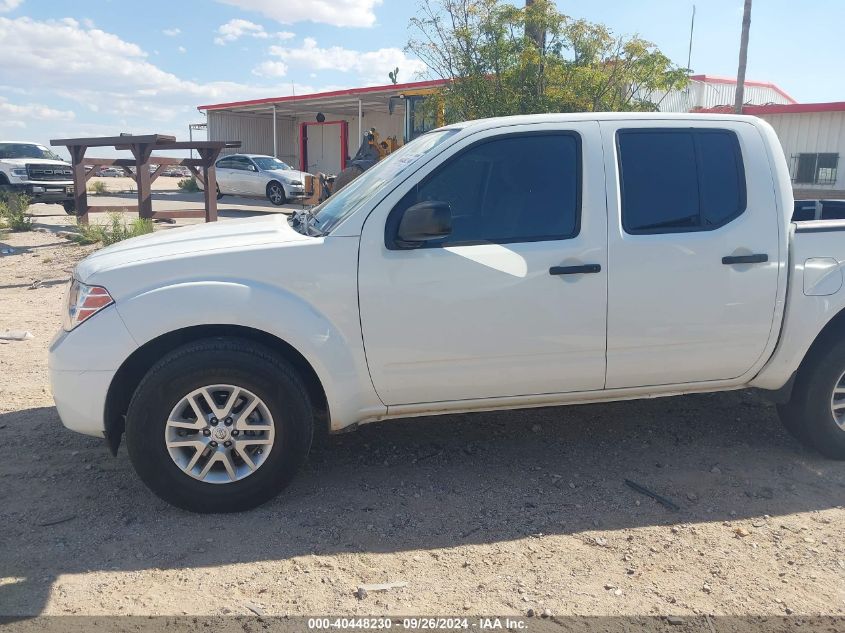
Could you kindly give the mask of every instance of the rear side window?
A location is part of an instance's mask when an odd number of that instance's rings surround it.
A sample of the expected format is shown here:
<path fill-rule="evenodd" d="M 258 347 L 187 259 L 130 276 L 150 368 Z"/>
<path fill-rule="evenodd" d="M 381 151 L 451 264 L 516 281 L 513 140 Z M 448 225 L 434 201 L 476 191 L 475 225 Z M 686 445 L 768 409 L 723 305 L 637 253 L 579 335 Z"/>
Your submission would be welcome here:
<path fill-rule="evenodd" d="M 578 235 L 580 224 L 581 171 L 580 136 L 570 132 L 515 134 L 484 141 L 470 147 L 440 167 L 405 195 L 391 213 L 386 237 L 390 240 L 402 211 L 419 202 L 436 201 L 448 203 L 452 215 L 452 234 L 442 241 L 430 243 L 428 247 L 484 243 L 500 243 L 566 239 Z"/>
<path fill-rule="evenodd" d="M 739 143 L 734 132 L 728 130 L 663 128 L 620 130 L 617 135 L 623 228 L 629 234 L 648 234 L 713 230 L 740 216 L 746 206 L 746 193 L 744 171 Z"/>

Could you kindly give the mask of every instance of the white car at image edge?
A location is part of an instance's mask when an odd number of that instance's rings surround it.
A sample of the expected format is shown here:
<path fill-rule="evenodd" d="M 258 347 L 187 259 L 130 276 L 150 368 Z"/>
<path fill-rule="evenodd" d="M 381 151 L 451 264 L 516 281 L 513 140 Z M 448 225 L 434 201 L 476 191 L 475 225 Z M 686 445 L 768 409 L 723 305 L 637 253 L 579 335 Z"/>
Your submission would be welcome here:
<path fill-rule="evenodd" d="M 306 197 L 305 184 L 306 173 L 293 169 L 282 161 L 272 156 L 252 154 L 234 154 L 225 156 L 216 162 L 217 180 L 217 196 L 234 195 L 266 198 L 275 205 L 282 205 Z"/>

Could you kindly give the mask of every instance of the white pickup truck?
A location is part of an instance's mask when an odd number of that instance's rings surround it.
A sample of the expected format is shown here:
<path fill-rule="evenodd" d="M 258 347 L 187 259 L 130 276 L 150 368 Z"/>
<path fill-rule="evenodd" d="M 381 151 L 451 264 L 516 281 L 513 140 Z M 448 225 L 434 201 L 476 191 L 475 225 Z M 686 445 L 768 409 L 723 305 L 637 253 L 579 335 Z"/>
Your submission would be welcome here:
<path fill-rule="evenodd" d="M 249 509 L 273 496 L 289 482 L 308 453 L 315 430 L 339 431 L 376 420 L 433 414 L 619 400 L 756 387 L 771 392 L 785 424 L 796 437 L 830 457 L 845 459 L 845 222 L 790 222 L 793 205 L 789 172 L 775 132 L 763 121 L 745 116 L 640 114 L 558 114 L 492 119 L 453 125 L 425 134 L 382 161 L 314 210 L 288 219 L 281 215 L 188 227 L 134 239 L 96 252 L 77 266 L 69 292 L 64 326 L 50 346 L 50 375 L 59 413 L 67 428 L 105 438 L 115 453 L 123 433 L 135 470 L 155 493 L 179 506 L 203 513 Z"/>
<path fill-rule="evenodd" d="M 0 141 L 0 191 L 10 191 L 24 194 L 33 202 L 38 202 L 62 204 L 66 213 L 75 215 L 74 185 L 71 165 L 62 159 L 46 147 L 37 143 Z"/>

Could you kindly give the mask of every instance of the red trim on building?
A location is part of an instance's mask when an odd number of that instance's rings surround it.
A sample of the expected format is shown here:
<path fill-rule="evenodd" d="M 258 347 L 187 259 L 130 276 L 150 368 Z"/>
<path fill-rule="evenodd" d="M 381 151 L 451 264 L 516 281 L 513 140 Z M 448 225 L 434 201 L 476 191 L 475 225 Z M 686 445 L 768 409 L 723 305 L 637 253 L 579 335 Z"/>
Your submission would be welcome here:
<path fill-rule="evenodd" d="M 823 103 L 805 103 L 758 105 L 747 105 L 743 107 L 743 114 L 755 115 L 766 114 L 786 114 L 807 113 L 830 112 L 845 112 L 845 102 L 825 102 Z M 713 108 L 699 109 L 693 111 L 697 113 L 719 113 L 724 114 L 733 112 L 733 106 L 721 106 Z"/>
<path fill-rule="evenodd" d="M 442 86 L 447 84 L 448 80 L 437 79 L 425 81 L 356 88 L 309 94 L 267 98 L 197 106 L 197 110 L 212 110 L 255 105 L 291 102 L 317 98 L 328 98 L 342 96 L 350 96 L 363 95 L 368 93 L 393 90 L 398 91 Z"/>
<path fill-rule="evenodd" d="M 795 99 L 785 91 L 774 83 L 745 80 L 745 86 L 768 88 L 776 92 L 788 100 L 793 104 L 798 103 Z M 709 83 L 736 84 L 736 79 L 734 78 L 702 74 L 698 75 L 691 75 L 689 79 L 702 82 Z"/>

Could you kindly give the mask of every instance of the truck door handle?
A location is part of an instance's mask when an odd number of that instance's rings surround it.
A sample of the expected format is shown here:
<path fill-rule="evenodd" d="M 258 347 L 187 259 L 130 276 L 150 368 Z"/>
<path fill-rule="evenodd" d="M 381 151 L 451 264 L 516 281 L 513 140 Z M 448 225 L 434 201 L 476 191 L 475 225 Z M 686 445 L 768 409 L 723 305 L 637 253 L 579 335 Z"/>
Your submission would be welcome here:
<path fill-rule="evenodd" d="M 727 265 L 763 263 L 768 262 L 768 254 L 752 254 L 748 255 L 726 256 L 722 258 L 722 264 Z"/>
<path fill-rule="evenodd" d="M 586 265 L 566 266 L 556 266 L 550 267 L 549 272 L 550 275 L 560 275 L 583 274 L 599 273 L 602 267 L 598 264 L 584 264 Z"/>

